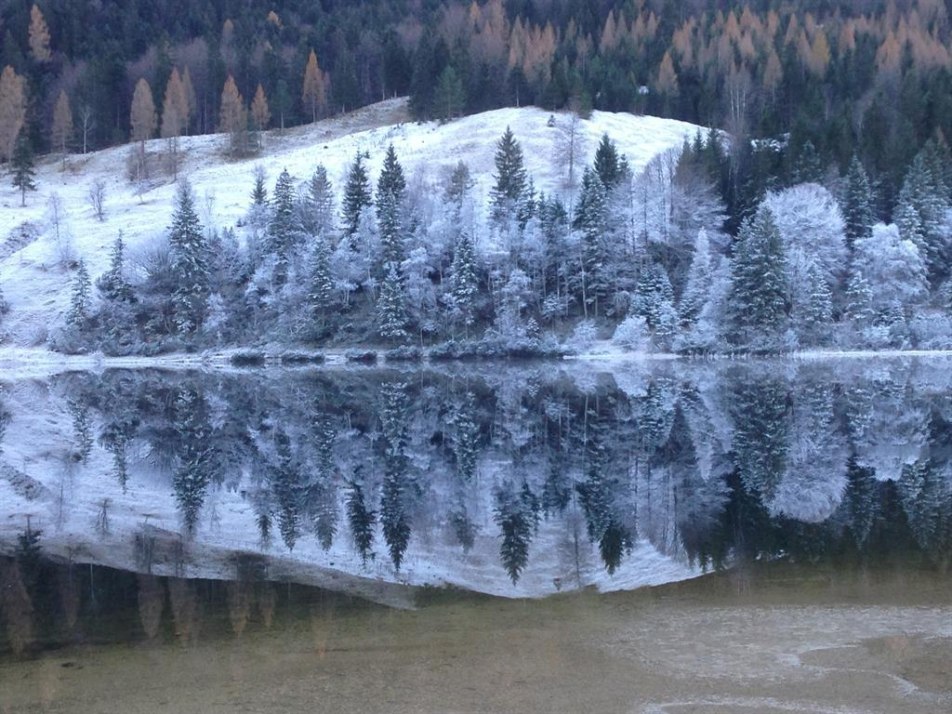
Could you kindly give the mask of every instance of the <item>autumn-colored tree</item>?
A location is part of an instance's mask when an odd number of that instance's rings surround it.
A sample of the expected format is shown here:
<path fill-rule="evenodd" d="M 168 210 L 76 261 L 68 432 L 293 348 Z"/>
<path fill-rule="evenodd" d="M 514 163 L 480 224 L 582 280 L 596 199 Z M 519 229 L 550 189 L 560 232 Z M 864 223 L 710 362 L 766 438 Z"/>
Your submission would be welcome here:
<path fill-rule="evenodd" d="M 30 53 L 34 60 L 40 63 L 48 62 L 51 58 L 50 43 L 50 36 L 47 24 L 42 13 L 35 3 L 31 9 L 30 18 L 31 16 L 28 34 L 28 40 L 30 49 Z"/>
<path fill-rule="evenodd" d="M 161 132 L 162 138 L 175 139 L 184 133 L 188 117 L 188 102 L 182 78 L 177 68 L 173 68 L 166 86 L 163 104 Z"/>
<path fill-rule="evenodd" d="M 61 90 L 54 108 L 51 135 L 51 139 L 53 147 L 65 155 L 67 150 L 67 145 L 72 137 L 74 128 L 72 112 L 69 100 L 65 90 Z"/>
<path fill-rule="evenodd" d="M 24 124 L 26 113 L 26 102 L 25 81 L 23 77 L 17 75 L 13 68 L 7 65 L 0 74 L 0 160 L 8 160 L 12 157 L 16 144 L 17 139 Z"/>
<path fill-rule="evenodd" d="M 229 134 L 229 150 L 232 155 L 241 155 L 247 153 L 248 149 L 247 121 L 247 111 L 245 107 L 244 100 L 238 89 L 233 77 L 229 75 L 225 83 L 221 97 L 219 123 L 219 131 Z"/>
<path fill-rule="evenodd" d="M 678 79 L 671 55 L 670 51 L 666 51 L 660 65 L 656 84 L 658 91 L 664 95 L 670 96 L 674 96 L 678 94 Z"/>
<path fill-rule="evenodd" d="M 186 98 L 187 112 L 185 130 L 187 134 L 190 129 L 192 119 L 196 116 L 198 108 L 197 96 L 193 84 L 188 66 L 186 64 L 182 77 L 183 92 Z"/>
<path fill-rule="evenodd" d="M 266 130 L 270 122 L 271 116 L 267 99 L 263 87 L 259 82 L 251 107 L 251 111 L 254 128 L 258 131 Z"/>
<path fill-rule="evenodd" d="M 312 121 L 316 121 L 318 114 L 324 112 L 326 105 L 326 79 L 318 64 L 316 53 L 311 49 L 305 71 L 303 83 L 302 97 L 305 108 L 311 112 Z"/>
<path fill-rule="evenodd" d="M 137 83 L 134 91 L 130 114 L 130 121 L 132 132 L 132 140 L 140 143 L 141 149 L 144 153 L 144 142 L 152 138 L 157 128 L 157 116 L 151 88 L 148 82 L 143 77 Z"/>

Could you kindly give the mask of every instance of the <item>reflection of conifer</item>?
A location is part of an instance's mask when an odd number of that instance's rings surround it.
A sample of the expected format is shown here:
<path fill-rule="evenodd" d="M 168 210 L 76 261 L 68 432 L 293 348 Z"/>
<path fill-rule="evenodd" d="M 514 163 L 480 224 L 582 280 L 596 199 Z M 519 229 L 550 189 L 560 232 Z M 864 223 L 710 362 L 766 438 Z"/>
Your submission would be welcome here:
<path fill-rule="evenodd" d="M 500 548 L 500 558 L 513 583 L 517 583 L 521 574 L 528 562 L 529 546 L 539 518 L 539 501 L 525 482 L 519 492 L 510 481 L 495 490 L 494 520 L 500 529 L 502 537 Z"/>
<path fill-rule="evenodd" d="M 787 462 L 789 422 L 788 392 L 786 385 L 779 380 L 769 379 L 747 379 L 734 390 L 732 408 L 735 426 L 734 448 L 737 468 L 747 488 L 755 492 L 766 501 L 771 498 L 786 469 Z"/>
<path fill-rule="evenodd" d="M 80 461 L 85 462 L 91 452 L 93 444 L 93 439 L 92 432 L 88 410 L 85 405 L 72 399 L 68 401 L 68 408 L 72 418 L 72 422 L 77 452 Z"/>
<path fill-rule="evenodd" d="M 918 544 L 930 558 L 937 558 L 948 566 L 950 549 L 952 545 L 952 487 L 932 466 L 928 461 L 920 460 L 913 464 L 905 466 L 897 485 L 903 508 L 907 515 L 910 528 Z"/>
<path fill-rule="evenodd" d="M 861 467 L 853 456 L 848 462 L 847 471 L 847 483 L 844 498 L 844 504 L 849 522 L 849 526 L 857 546 L 862 547 L 866 542 L 876 518 L 877 500 L 877 483 L 872 469 Z"/>
<path fill-rule="evenodd" d="M 476 527 L 470 518 L 466 508 L 464 504 L 460 503 L 449 515 L 449 521 L 453 528 L 453 532 L 458 542 L 462 547 L 464 552 L 468 553 L 473 546 L 475 541 Z"/>
<path fill-rule="evenodd" d="M 185 388 L 180 391 L 175 404 L 175 423 L 177 435 L 181 444 L 181 450 L 178 467 L 173 476 L 173 487 L 182 516 L 186 534 L 191 535 L 194 531 L 212 473 L 211 430 L 207 421 L 207 404 L 195 388 Z"/>
<path fill-rule="evenodd" d="M 380 510 L 383 532 L 394 566 L 398 571 L 409 542 L 411 530 L 408 515 L 406 511 L 410 488 L 406 450 L 408 439 L 406 419 L 409 408 L 407 403 L 406 386 L 400 383 L 389 383 L 382 386 L 383 404 L 381 418 L 385 445 L 384 464 L 385 469 Z"/>
<path fill-rule="evenodd" d="M 567 473 L 564 455 L 556 452 L 551 459 L 543 489 L 541 501 L 543 512 L 547 516 L 563 512 L 570 502 L 572 490 Z"/>
<path fill-rule="evenodd" d="M 316 471 L 314 481 L 309 491 L 309 509 L 314 519 L 315 532 L 324 550 L 329 549 L 336 534 L 339 517 L 337 502 L 338 489 L 336 479 L 336 469 L 333 457 L 333 450 L 336 434 L 332 421 L 326 411 L 319 409 L 313 418 L 312 427 L 315 449 L 315 461 Z"/>
<path fill-rule="evenodd" d="M 453 405 L 449 420 L 454 428 L 453 450 L 456 461 L 456 472 L 460 480 L 465 483 L 471 482 L 475 478 L 478 453 L 479 426 L 476 420 L 476 398 L 472 391 L 467 391 L 460 402 Z"/>
<path fill-rule="evenodd" d="M 373 542 L 376 513 L 368 507 L 361 482 L 362 478 L 360 466 L 357 466 L 347 495 L 346 510 L 348 521 L 354 544 L 364 563 L 370 554 Z"/>
<path fill-rule="evenodd" d="M 300 534 L 300 526 L 299 477 L 293 463 L 289 439 L 285 433 L 279 431 L 274 438 L 277 452 L 277 465 L 269 470 L 269 476 L 272 490 L 277 504 L 278 529 L 287 548 L 292 551 Z"/>

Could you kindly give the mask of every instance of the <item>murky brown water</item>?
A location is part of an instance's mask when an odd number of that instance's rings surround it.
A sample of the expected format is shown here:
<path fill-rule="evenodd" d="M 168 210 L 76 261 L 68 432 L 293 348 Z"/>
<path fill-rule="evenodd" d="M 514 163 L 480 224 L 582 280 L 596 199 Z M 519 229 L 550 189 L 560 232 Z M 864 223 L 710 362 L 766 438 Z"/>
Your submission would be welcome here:
<path fill-rule="evenodd" d="M 221 630 L 206 626 L 204 632 L 147 639 L 140 628 L 131 643 L 73 647 L 46 652 L 26 661 L 5 660 L 0 666 L 0 712 L 342 712 L 663 712 L 667 714 L 745 712 L 932 713 L 952 711 L 952 593 L 947 576 L 902 573 L 870 574 L 805 573 L 780 567 L 754 573 L 710 576 L 676 586 L 610 595 L 580 593 L 537 601 L 510 601 L 441 594 L 413 611 L 303 604 L 272 617 L 257 602 L 251 611 L 234 595 L 229 601 L 230 616 Z"/>

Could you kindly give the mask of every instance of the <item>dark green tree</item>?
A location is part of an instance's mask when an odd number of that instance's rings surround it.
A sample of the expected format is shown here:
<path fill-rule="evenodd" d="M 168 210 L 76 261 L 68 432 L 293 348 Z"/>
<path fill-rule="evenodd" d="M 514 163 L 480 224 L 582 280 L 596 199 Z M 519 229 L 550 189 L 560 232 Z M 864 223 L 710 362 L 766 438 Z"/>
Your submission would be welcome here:
<path fill-rule="evenodd" d="M 349 236 L 356 234 L 360 221 L 360 214 L 372 205 L 372 199 L 370 182 L 364 162 L 365 155 L 358 152 L 348 172 L 347 180 L 345 185 L 342 211 L 343 225 L 345 234 Z"/>
<path fill-rule="evenodd" d="M 295 214 L 295 202 L 294 187 L 289 173 L 285 168 L 278 177 L 273 194 L 271 219 L 268 228 L 268 247 L 275 259 L 274 282 L 279 289 L 287 282 L 296 237 Z"/>
<path fill-rule="evenodd" d="M 12 185 L 21 191 L 21 207 L 25 205 L 25 199 L 26 191 L 36 191 L 33 151 L 26 131 L 22 129 L 16 142 L 13 154 L 11 158 Z"/>
<path fill-rule="evenodd" d="M 846 190 L 843 199 L 843 214 L 845 222 L 845 232 L 847 244 L 851 250 L 856 240 L 868 237 L 875 220 L 872 191 L 867 173 L 858 157 L 854 155 L 849 166 L 846 178 Z"/>
<path fill-rule="evenodd" d="M 494 185 L 490 192 L 491 216 L 494 222 L 502 224 L 515 217 L 517 209 L 525 196 L 528 179 L 522 150 L 511 129 L 507 127 L 501 139 L 496 143 Z"/>
<path fill-rule="evenodd" d="M 623 165 L 618 154 L 616 145 L 606 133 L 602 137 L 596 150 L 593 167 L 606 191 L 610 191 L 623 179 Z"/>

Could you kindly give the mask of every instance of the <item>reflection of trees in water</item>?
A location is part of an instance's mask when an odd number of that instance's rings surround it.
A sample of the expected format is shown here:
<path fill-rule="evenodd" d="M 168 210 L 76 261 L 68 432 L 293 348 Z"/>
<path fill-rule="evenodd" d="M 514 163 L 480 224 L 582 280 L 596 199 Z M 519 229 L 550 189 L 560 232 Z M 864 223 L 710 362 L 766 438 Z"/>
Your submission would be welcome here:
<path fill-rule="evenodd" d="M 6 625 L 7 637 L 14 654 L 21 654 L 34 642 L 33 603 L 25 583 L 19 562 L 14 559 L 0 558 L 0 613 Z"/>
<path fill-rule="evenodd" d="M 755 365 L 731 365 L 717 371 L 677 371 L 573 380 L 549 367 L 462 374 L 373 372 L 201 378 L 119 374 L 71 377 L 65 393 L 84 410 L 121 483 L 143 455 L 171 479 L 186 535 L 197 528 L 209 489 L 219 484 L 242 493 L 251 505 L 249 526 L 258 530 L 263 547 L 292 548 L 305 541 L 325 549 L 347 546 L 369 567 L 378 543 L 385 545 L 394 569 L 403 567 L 409 549 L 444 542 L 462 556 L 480 548 L 498 549 L 501 567 L 514 580 L 527 571 L 538 548 L 557 548 L 563 581 L 579 579 L 589 557 L 599 558 L 609 574 L 617 571 L 641 542 L 671 557 L 716 569 L 744 557 L 828 558 L 848 552 L 867 559 L 890 540 L 916 548 L 937 563 L 949 549 L 952 496 L 952 408 L 944 383 L 918 379 L 909 370 L 881 371 L 858 379 L 823 368 L 795 367 L 786 372 Z"/>
<path fill-rule="evenodd" d="M 141 626 L 148 639 L 154 639 L 158 634 L 161 625 L 162 615 L 164 608 L 164 588 L 161 580 L 152 574 L 138 574 L 138 607 Z"/>

